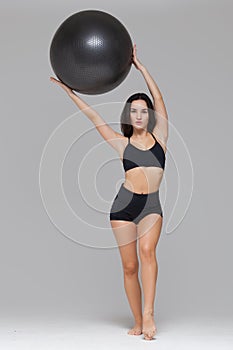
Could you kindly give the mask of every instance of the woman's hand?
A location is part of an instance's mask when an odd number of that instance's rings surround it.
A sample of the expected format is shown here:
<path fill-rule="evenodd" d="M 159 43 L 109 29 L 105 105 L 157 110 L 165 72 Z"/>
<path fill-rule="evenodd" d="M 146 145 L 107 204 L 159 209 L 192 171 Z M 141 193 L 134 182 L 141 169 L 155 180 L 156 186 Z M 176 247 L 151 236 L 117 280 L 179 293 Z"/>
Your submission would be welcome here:
<path fill-rule="evenodd" d="M 139 61 L 137 57 L 137 53 L 136 44 L 134 44 L 133 49 L 133 53 L 132 57 L 133 63 L 138 70 L 140 70 L 144 67 L 140 61 Z"/>
<path fill-rule="evenodd" d="M 60 81 L 52 77 L 50 77 L 50 80 L 55 83 L 62 87 L 67 93 L 69 95 L 70 95 L 74 94 L 73 90 L 66 85 Z"/>

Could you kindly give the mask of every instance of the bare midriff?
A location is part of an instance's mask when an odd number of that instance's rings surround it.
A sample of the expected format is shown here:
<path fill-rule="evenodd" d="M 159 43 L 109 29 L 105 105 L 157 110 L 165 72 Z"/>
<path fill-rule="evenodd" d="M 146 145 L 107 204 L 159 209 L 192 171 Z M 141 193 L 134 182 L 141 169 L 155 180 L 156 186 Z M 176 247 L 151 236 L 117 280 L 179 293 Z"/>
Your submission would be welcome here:
<path fill-rule="evenodd" d="M 155 192 L 159 190 L 160 184 L 162 180 L 164 170 L 161 168 L 151 166 L 153 167 L 139 167 L 133 168 L 125 172 L 125 181 L 123 185 L 126 188 L 132 192 L 138 193 L 141 194 L 145 194 Z"/>

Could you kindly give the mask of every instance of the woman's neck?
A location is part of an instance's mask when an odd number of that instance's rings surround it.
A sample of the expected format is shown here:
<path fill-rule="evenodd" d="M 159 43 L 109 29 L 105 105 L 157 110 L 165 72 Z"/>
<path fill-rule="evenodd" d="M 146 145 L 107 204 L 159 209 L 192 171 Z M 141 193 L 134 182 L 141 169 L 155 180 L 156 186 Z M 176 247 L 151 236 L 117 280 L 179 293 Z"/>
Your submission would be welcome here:
<path fill-rule="evenodd" d="M 149 132 L 147 130 L 143 130 L 143 129 L 141 130 L 134 130 L 132 136 L 136 139 L 144 139 L 148 136 Z"/>

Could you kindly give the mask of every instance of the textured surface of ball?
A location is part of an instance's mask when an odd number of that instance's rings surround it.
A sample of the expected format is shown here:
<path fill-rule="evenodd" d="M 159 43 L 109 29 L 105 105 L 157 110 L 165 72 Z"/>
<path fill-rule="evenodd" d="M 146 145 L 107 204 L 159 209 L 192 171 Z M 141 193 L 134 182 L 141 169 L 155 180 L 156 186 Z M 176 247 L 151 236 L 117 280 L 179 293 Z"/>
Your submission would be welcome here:
<path fill-rule="evenodd" d="M 125 79 L 129 72 L 132 64 L 132 56 L 133 48 L 131 39 L 129 33 L 120 21 L 113 16 L 105 12 L 94 10 L 86 10 L 74 14 L 67 18 L 59 27 L 55 33 L 50 46 L 50 61 L 53 69 L 57 77 L 65 84 L 75 91 L 85 94 L 99 94 L 107 92 L 115 88 Z"/>

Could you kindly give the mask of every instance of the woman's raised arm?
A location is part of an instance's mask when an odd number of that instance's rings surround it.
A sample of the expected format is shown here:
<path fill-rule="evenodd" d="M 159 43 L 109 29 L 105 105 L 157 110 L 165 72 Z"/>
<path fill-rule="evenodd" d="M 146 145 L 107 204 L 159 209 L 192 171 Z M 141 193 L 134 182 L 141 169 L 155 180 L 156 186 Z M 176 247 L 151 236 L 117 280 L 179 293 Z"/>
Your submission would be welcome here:
<path fill-rule="evenodd" d="M 168 136 L 168 117 L 165 105 L 163 99 L 162 94 L 158 87 L 156 83 L 146 68 L 138 59 L 136 53 L 136 45 L 134 45 L 133 52 L 133 62 L 135 66 L 142 74 L 145 80 L 153 99 L 154 108 L 156 112 L 156 119 L 157 119 L 155 127 L 153 131 L 153 133 L 157 134 L 160 139 L 166 144 Z"/>
<path fill-rule="evenodd" d="M 50 76 L 50 80 L 62 87 L 68 95 L 75 103 L 78 107 L 89 119 L 95 126 L 97 130 L 104 139 L 115 149 L 119 152 L 122 146 L 121 140 L 125 137 L 119 133 L 118 133 L 107 124 L 99 114 L 82 99 L 73 92 L 74 91 L 60 81 Z"/>

